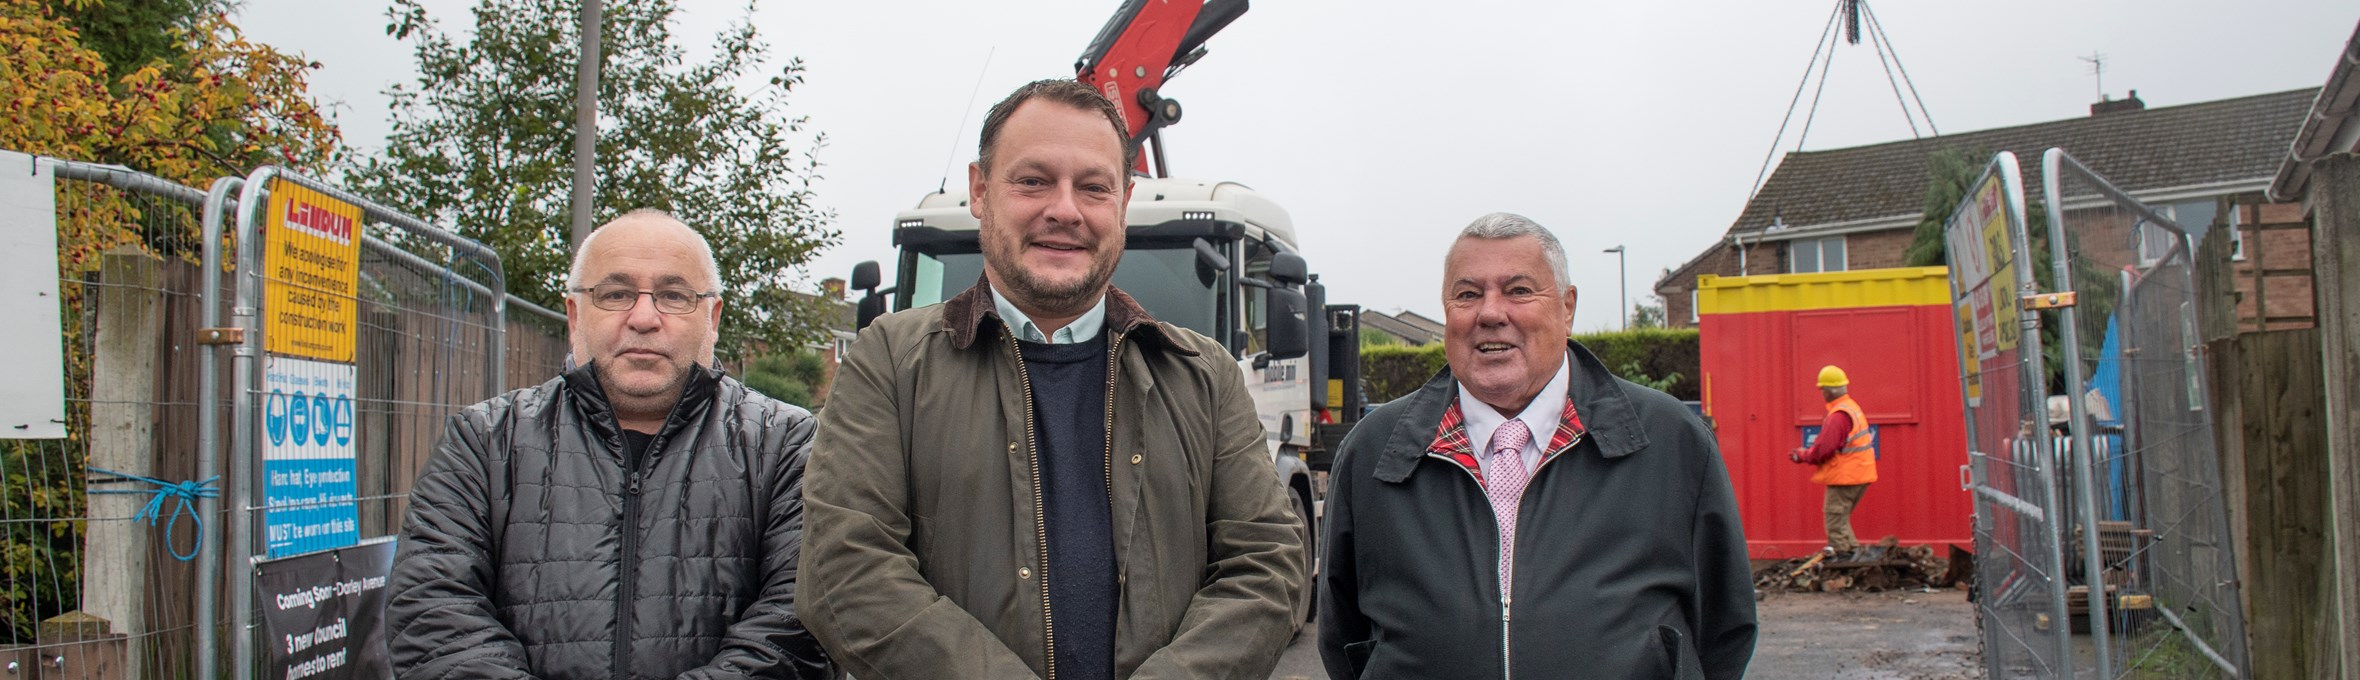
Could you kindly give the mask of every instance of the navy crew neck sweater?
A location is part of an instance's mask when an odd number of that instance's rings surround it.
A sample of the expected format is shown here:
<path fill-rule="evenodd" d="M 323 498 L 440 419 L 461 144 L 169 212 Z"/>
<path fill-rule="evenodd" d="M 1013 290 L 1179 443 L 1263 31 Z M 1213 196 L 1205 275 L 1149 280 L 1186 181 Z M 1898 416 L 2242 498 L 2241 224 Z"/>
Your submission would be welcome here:
<path fill-rule="evenodd" d="M 1111 523 L 1110 495 L 1107 486 L 1107 403 L 1110 355 L 1106 332 L 1091 340 L 1066 344 L 1019 343 L 1031 386 L 1047 535 L 1049 610 L 1055 626 L 1055 662 L 1060 678 L 1112 679 L 1114 667 L 1113 648 L 1118 589 Z"/>

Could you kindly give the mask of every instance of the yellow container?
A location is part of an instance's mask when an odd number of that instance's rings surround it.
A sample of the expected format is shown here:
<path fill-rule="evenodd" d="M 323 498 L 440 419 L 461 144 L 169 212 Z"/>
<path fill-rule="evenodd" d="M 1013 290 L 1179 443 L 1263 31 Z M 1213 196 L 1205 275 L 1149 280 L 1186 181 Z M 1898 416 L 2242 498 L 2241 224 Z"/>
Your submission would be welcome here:
<path fill-rule="evenodd" d="M 1702 315 L 1846 308 L 1950 304 L 1950 293 L 1946 267 L 1914 267 L 1803 274 L 1785 274 L 1738 277 L 1700 275 L 1697 282 L 1697 312 Z"/>

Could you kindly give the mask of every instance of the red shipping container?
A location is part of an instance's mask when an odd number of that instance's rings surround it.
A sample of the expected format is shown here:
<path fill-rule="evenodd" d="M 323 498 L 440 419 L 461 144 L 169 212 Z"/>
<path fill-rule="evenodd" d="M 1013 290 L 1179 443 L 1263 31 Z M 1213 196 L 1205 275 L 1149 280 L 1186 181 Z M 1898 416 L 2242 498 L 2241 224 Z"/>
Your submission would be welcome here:
<path fill-rule="evenodd" d="M 1850 392 L 1877 431 L 1878 481 L 1870 486 L 1852 516 L 1853 530 L 1865 545 L 1893 535 L 1904 545 L 1973 545 L 1971 496 L 1960 487 L 1960 470 L 1967 462 L 1960 377 L 1946 268 L 1933 267 L 1742 277 L 1698 277 L 1702 403 L 1732 478 L 1753 559 L 1782 559 L 1808 554 L 1826 545 L 1823 516 L 1824 487 L 1808 481 L 1815 468 L 1790 462 L 1788 456 L 1827 416 L 1815 382 L 1821 367 L 1835 364 L 1848 373 Z"/>

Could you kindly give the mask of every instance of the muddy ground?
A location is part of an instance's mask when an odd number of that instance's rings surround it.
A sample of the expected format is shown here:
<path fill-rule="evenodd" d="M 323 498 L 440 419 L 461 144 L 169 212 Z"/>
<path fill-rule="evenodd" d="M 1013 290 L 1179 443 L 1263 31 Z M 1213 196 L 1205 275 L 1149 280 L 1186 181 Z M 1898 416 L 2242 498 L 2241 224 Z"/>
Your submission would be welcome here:
<path fill-rule="evenodd" d="M 1918 590 L 1878 593 L 1772 593 L 1757 607 L 1762 632 L 1747 677 L 1759 679 L 1928 680 L 1973 680 L 1983 677 L 1973 611 L 1963 590 L 1944 589 L 1929 593 Z M 1311 635 L 1305 634 L 1288 649 L 1272 679 L 1277 680 L 1306 680 L 1323 677 Z"/>
<path fill-rule="evenodd" d="M 1973 680 L 1983 675 L 1973 608 L 1962 589 L 1940 589 L 1930 593 L 1917 590 L 1877 593 L 1772 593 L 1757 606 L 1762 632 L 1747 678 L 1837 678 L 1851 680 Z"/>

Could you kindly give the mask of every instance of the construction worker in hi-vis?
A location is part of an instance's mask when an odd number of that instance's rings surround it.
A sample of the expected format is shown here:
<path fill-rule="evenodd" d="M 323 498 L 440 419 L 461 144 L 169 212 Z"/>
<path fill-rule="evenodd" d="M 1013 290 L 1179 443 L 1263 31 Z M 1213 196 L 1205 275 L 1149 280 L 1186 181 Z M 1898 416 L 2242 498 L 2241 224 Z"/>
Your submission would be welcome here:
<path fill-rule="evenodd" d="M 1849 379 L 1843 369 L 1829 364 L 1820 370 L 1816 384 L 1826 402 L 1827 417 L 1822 422 L 1819 435 L 1813 442 L 1790 453 L 1790 461 L 1817 466 L 1810 481 L 1827 486 L 1823 510 L 1828 544 L 1826 551 L 1837 555 L 1857 551 L 1860 545 L 1851 527 L 1851 516 L 1868 486 L 1877 480 L 1874 429 L 1869 425 L 1861 407 L 1848 393 Z"/>

